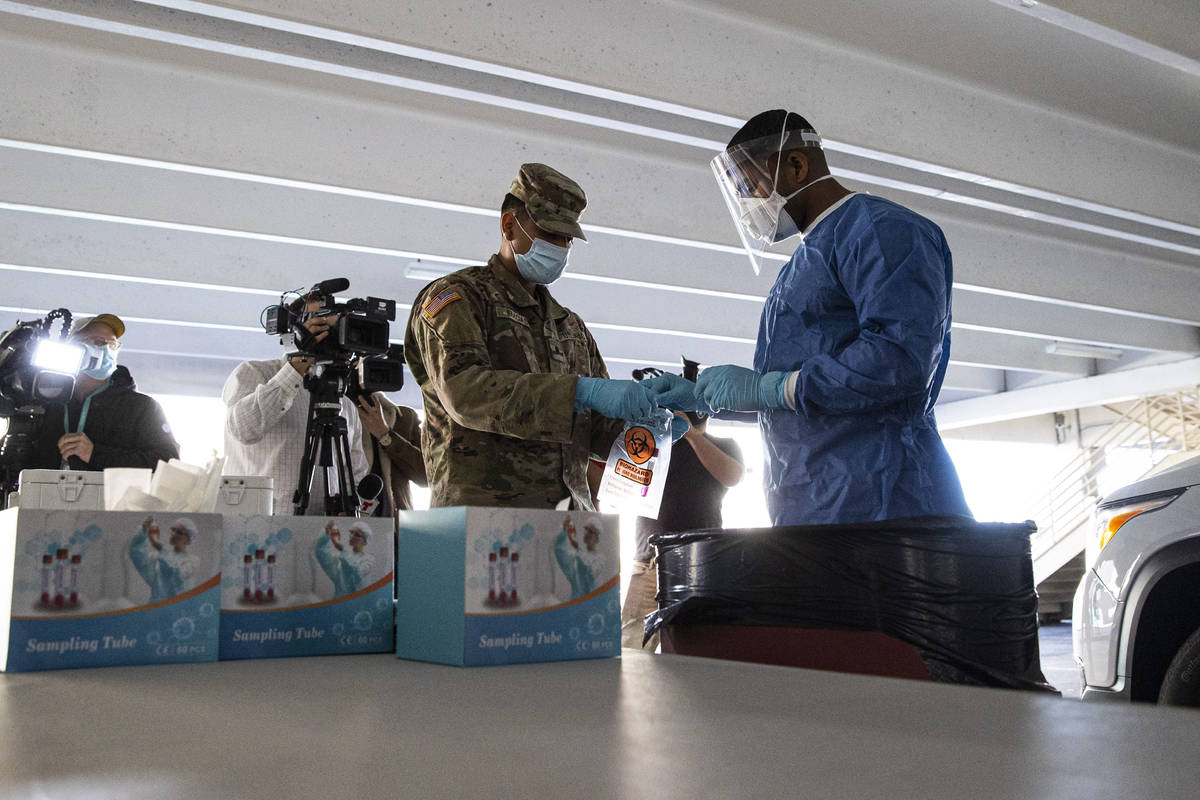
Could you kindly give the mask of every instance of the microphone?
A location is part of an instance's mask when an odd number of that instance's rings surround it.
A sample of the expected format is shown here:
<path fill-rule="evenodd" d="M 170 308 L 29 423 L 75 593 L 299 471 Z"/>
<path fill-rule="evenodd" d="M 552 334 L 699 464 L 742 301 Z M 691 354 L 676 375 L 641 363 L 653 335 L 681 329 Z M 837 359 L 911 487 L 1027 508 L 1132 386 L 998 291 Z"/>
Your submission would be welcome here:
<path fill-rule="evenodd" d="M 369 473 L 358 484 L 357 490 L 360 511 L 363 516 L 371 516 L 380 504 L 384 486 L 383 479 L 377 474 Z"/>
<path fill-rule="evenodd" d="M 350 283 L 347 278 L 332 278 L 315 284 L 311 289 L 309 294 L 316 295 L 332 295 L 345 290 L 349 287 Z"/>

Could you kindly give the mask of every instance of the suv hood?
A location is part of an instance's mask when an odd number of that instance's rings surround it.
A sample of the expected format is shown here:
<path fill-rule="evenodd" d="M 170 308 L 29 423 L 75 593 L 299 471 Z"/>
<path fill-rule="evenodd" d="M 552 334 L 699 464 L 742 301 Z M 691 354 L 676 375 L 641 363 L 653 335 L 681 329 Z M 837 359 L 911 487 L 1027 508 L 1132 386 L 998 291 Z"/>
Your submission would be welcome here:
<path fill-rule="evenodd" d="M 1172 467 L 1123 487 L 1107 495 L 1100 503 L 1105 504 L 1140 496 L 1200 484 L 1200 456 L 1195 456 Z"/>

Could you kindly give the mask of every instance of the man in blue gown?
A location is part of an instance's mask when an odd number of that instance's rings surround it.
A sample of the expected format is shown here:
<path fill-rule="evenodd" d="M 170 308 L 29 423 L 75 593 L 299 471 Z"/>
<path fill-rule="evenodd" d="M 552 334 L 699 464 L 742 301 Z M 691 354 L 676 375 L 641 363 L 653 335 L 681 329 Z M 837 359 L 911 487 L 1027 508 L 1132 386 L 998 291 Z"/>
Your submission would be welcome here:
<path fill-rule="evenodd" d="M 846 523 L 929 515 L 970 516 L 957 475 L 938 434 L 933 412 L 950 354 L 952 264 L 945 236 L 935 223 L 891 201 L 846 189 L 831 178 L 817 132 L 801 115 L 775 109 L 750 119 L 712 164 L 732 214 L 747 235 L 768 246 L 798 234 L 802 239 L 780 271 L 764 305 L 752 369 L 731 365 L 706 368 L 693 386 L 675 375 L 653 379 L 659 403 L 679 410 L 757 411 L 766 451 L 765 490 L 774 525 Z"/>

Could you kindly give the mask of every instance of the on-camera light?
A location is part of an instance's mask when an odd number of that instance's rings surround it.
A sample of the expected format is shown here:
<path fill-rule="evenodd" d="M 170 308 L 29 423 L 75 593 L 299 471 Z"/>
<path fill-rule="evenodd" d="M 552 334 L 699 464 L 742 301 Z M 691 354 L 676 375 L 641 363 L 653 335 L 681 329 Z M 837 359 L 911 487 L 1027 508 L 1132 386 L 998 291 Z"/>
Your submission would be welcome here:
<path fill-rule="evenodd" d="M 37 368 L 74 376 L 81 366 L 86 353 L 83 347 L 65 342 L 43 339 L 37 343 L 32 358 L 32 364 Z"/>

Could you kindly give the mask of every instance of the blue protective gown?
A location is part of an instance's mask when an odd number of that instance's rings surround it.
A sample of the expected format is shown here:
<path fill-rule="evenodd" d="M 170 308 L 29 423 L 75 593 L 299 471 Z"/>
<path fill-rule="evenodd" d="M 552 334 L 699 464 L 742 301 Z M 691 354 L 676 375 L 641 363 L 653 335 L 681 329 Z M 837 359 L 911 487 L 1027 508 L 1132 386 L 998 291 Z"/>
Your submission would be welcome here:
<path fill-rule="evenodd" d="M 592 591 L 595 587 L 595 575 L 594 564 L 590 563 L 581 550 L 570 545 L 567 530 L 561 530 L 554 543 L 554 552 L 557 562 L 567 579 L 571 588 L 571 599 L 576 599 L 582 597 Z"/>
<path fill-rule="evenodd" d="M 186 591 L 189 587 L 189 581 L 198 561 L 197 557 L 186 554 L 176 554 L 171 551 L 160 552 L 152 548 L 147 532 L 143 530 L 138 532 L 131 540 L 129 550 L 130 559 L 138 573 L 150 588 L 149 603 L 157 603 Z"/>
<path fill-rule="evenodd" d="M 333 545 L 328 535 L 320 535 L 313 552 L 318 563 L 333 584 L 335 597 L 351 594 L 360 590 L 366 585 L 366 579 L 374 564 L 374 558 L 366 553 L 356 554 L 351 550 L 338 551 Z"/>
<path fill-rule="evenodd" d="M 970 515 L 957 474 L 937 432 L 933 412 L 950 354 L 952 263 L 944 234 L 934 223 L 892 201 L 858 193 L 847 199 L 813 227 L 779 274 L 767 298 L 761 318 L 754 363 L 757 372 L 800 370 L 794 397 L 797 409 L 765 410 L 758 415 L 766 451 L 765 490 L 774 525 L 849 523 L 924 515 Z"/>

